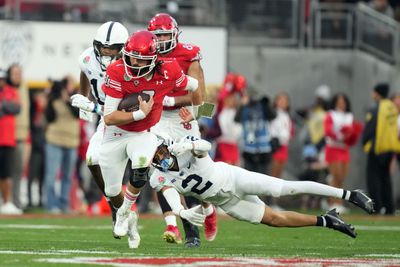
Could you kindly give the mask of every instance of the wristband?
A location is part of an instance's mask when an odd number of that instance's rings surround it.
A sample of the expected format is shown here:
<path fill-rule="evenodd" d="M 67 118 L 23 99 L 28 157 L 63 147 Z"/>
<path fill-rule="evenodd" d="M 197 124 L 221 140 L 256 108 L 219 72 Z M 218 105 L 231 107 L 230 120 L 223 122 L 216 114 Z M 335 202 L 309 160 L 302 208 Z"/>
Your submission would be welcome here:
<path fill-rule="evenodd" d="M 139 109 L 139 110 L 132 112 L 132 116 L 134 120 L 134 121 L 138 121 L 143 119 L 147 116 L 146 115 L 143 111 Z"/>

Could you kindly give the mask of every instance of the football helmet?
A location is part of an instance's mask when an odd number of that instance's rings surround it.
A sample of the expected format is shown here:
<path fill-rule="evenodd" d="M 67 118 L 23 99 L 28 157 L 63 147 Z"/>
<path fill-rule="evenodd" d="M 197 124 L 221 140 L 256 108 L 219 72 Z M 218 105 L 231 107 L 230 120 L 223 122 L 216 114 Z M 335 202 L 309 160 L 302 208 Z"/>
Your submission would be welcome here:
<path fill-rule="evenodd" d="M 159 51 L 159 48 L 157 36 L 150 32 L 146 30 L 139 30 L 132 35 L 128 40 L 122 50 L 123 56 L 123 60 L 125 68 L 126 75 L 130 78 L 139 78 L 144 76 L 148 74 L 153 70 L 156 65 L 157 55 Z M 145 60 L 149 63 L 145 65 L 140 65 L 136 62 L 132 63 L 131 58 L 139 60 Z"/>
<path fill-rule="evenodd" d="M 97 31 L 93 43 L 94 51 L 96 58 L 100 64 L 103 71 L 105 71 L 108 66 L 114 61 L 116 60 L 116 56 L 102 55 L 101 48 L 108 48 L 112 50 L 117 50 L 119 54 L 120 54 L 123 47 L 129 35 L 127 29 L 120 23 L 112 21 L 108 21 L 100 26 Z"/>
<path fill-rule="evenodd" d="M 164 13 L 158 13 L 150 20 L 148 26 L 148 30 L 152 32 L 157 35 L 160 34 L 171 34 L 171 38 L 168 40 L 159 40 L 160 46 L 160 53 L 166 53 L 170 51 L 175 48 L 178 42 L 179 29 L 176 21 L 173 17 L 168 14 Z"/>

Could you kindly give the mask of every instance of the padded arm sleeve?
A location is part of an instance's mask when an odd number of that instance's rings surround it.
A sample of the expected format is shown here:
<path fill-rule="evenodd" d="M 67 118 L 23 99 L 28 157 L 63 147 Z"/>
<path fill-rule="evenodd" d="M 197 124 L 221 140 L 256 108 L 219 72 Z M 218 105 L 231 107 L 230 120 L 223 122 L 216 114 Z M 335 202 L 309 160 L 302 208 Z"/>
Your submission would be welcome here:
<path fill-rule="evenodd" d="M 115 98 L 108 95 L 106 95 L 104 107 L 104 116 L 105 116 L 112 113 L 112 112 L 116 111 L 121 100 L 121 98 Z"/>
<path fill-rule="evenodd" d="M 197 90 L 199 86 L 198 87 L 199 83 L 198 80 L 190 76 L 187 76 L 188 80 L 187 85 L 186 84 L 185 90 L 190 91 L 195 91 Z"/>
<path fill-rule="evenodd" d="M 175 215 L 180 216 L 179 213 L 184 208 L 181 202 L 180 196 L 176 189 L 172 187 L 170 187 L 163 191 L 163 194 L 166 199 L 172 210 Z"/>

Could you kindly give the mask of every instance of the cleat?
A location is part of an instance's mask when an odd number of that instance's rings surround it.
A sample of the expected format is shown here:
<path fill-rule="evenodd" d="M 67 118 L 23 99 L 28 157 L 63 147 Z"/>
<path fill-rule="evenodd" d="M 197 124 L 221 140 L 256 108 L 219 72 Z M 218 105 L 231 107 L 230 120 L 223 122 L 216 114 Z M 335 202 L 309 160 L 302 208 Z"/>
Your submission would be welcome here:
<path fill-rule="evenodd" d="M 122 210 L 121 208 L 119 209 L 118 210 L 116 216 L 116 222 L 114 226 L 113 234 L 116 236 L 122 237 L 127 235 L 128 231 L 128 227 L 129 215 L 131 212 L 130 210 Z"/>
<path fill-rule="evenodd" d="M 327 227 L 339 231 L 353 238 L 356 238 L 357 235 L 353 226 L 349 224 L 347 224 L 340 218 L 338 212 L 337 214 L 336 209 L 333 209 L 329 211 L 323 216 L 328 217 L 331 219 L 332 225 Z"/>
<path fill-rule="evenodd" d="M 116 221 L 113 221 L 112 224 L 112 234 L 115 240 L 116 239 L 121 239 L 121 236 L 116 235 L 114 230 Z"/>
<path fill-rule="evenodd" d="M 163 234 L 163 239 L 168 243 L 172 243 L 181 244 L 182 242 L 182 240 L 180 232 L 177 226 L 171 225 L 167 225 L 167 227 Z"/>
<path fill-rule="evenodd" d="M 356 189 L 358 190 L 355 190 L 351 191 L 351 193 L 349 201 L 367 212 L 367 213 L 371 214 L 374 213 L 374 205 L 373 200 L 360 190 Z"/>
<path fill-rule="evenodd" d="M 201 243 L 200 239 L 196 237 L 189 237 L 188 239 L 187 237 L 184 245 L 186 248 L 196 248 L 200 247 Z"/>
<path fill-rule="evenodd" d="M 213 213 L 206 217 L 204 224 L 204 229 L 205 237 L 207 241 L 213 241 L 215 238 L 217 234 L 217 216 L 215 207 L 213 205 Z"/>
<path fill-rule="evenodd" d="M 137 228 L 138 216 L 136 212 L 132 212 L 129 214 L 128 225 L 128 244 L 129 248 L 134 249 L 138 248 L 140 244 L 140 241 L 141 239 Z"/>

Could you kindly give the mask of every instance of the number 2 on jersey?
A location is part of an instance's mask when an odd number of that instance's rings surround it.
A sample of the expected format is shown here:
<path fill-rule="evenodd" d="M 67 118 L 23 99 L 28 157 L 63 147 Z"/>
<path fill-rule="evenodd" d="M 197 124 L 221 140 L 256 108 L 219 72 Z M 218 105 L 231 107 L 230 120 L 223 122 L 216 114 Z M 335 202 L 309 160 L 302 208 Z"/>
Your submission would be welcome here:
<path fill-rule="evenodd" d="M 213 185 L 213 183 L 209 181 L 206 182 L 202 189 L 197 188 L 202 184 L 203 178 L 195 174 L 190 174 L 186 179 L 182 181 L 182 188 L 187 188 L 189 184 L 192 180 L 195 180 L 197 182 L 190 190 L 190 191 L 199 195 L 200 195 L 203 193 Z"/>

